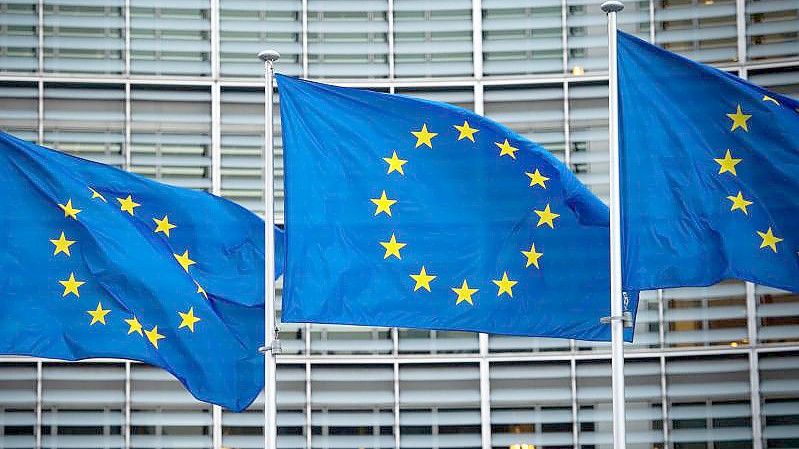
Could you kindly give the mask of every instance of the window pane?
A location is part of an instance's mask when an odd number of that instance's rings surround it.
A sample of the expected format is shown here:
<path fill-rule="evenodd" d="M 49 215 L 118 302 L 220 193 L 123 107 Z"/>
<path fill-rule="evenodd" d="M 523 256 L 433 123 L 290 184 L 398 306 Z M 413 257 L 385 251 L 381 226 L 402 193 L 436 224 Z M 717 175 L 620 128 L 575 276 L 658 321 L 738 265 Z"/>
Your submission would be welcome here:
<path fill-rule="evenodd" d="M 473 44 L 471 1 L 467 0 L 425 3 L 412 0 L 394 0 L 396 77 L 464 76 L 473 74 L 472 52 Z"/>
<path fill-rule="evenodd" d="M 229 77 L 263 77 L 263 65 L 255 57 L 259 51 L 269 48 L 280 52 L 279 72 L 288 75 L 301 75 L 302 70 L 301 59 L 302 48 L 301 35 L 302 19 L 301 15 L 302 5 L 301 0 L 266 0 L 257 2 L 245 0 L 220 0 L 220 47 L 221 75 Z"/>
<path fill-rule="evenodd" d="M 37 29 L 38 19 L 35 3 L 0 2 L 0 30 L 2 30 L 2 37 L 0 37 L 0 72 L 35 72 L 38 68 L 38 55 L 37 51 L 38 43 Z"/>
<path fill-rule="evenodd" d="M 388 30 L 387 13 L 388 3 L 384 0 L 371 0 L 356 2 L 347 2 L 323 0 L 309 0 L 308 5 L 308 27 L 309 77 L 388 78 Z"/>
<path fill-rule="evenodd" d="M 100 1 L 82 0 L 46 0 L 44 7 L 44 70 L 55 72 L 91 72 L 108 74 L 124 72 L 124 0 L 104 0 Z"/>
<path fill-rule="evenodd" d="M 131 73 L 166 75 L 185 75 L 210 76 L 210 19 L 209 0 L 184 0 L 174 3 L 175 7 L 163 7 L 160 2 L 149 0 L 131 0 Z"/>

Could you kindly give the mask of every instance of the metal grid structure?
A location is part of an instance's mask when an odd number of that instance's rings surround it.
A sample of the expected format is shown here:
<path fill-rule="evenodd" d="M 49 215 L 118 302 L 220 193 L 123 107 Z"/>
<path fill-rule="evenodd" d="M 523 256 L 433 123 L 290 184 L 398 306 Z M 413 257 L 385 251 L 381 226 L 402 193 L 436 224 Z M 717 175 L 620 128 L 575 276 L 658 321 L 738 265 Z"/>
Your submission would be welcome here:
<path fill-rule="evenodd" d="M 255 52 L 269 46 L 283 53 L 278 71 L 341 84 L 414 95 L 453 103 L 496 119 L 550 149 L 602 198 L 607 195 L 607 91 L 605 18 L 596 2 L 581 0 L 373 0 L 363 1 L 279 0 L 260 2 L 241 0 L 0 0 L 0 127 L 19 136 L 173 184 L 211 191 L 262 213 L 263 80 Z M 534 442 L 540 448 L 607 448 L 611 447 L 609 346 L 585 342 L 415 330 L 280 324 L 284 350 L 278 367 L 279 447 L 505 448 Z M 710 287 L 644 292 L 639 309 L 635 343 L 627 347 L 628 446 L 632 448 L 799 448 L 799 296 L 750 284 L 729 282 Z M 140 364 L 121 361 L 62 362 L 0 357 L 0 447 L 7 448 L 239 448 L 262 447 L 262 397 L 246 412 L 237 415 L 193 400 L 166 372 Z M 655 0 L 629 2 L 619 19 L 623 30 L 795 97 L 799 95 L 799 0 Z M 282 155 L 277 123 L 276 199 L 282 205 Z"/>

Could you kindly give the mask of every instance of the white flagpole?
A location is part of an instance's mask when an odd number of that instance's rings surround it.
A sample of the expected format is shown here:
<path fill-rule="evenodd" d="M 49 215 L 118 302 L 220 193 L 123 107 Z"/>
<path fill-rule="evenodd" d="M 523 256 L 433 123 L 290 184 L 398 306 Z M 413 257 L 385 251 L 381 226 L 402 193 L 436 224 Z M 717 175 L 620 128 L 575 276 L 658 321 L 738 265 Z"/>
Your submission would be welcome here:
<path fill-rule="evenodd" d="M 611 323 L 613 433 L 614 449 L 626 449 L 625 418 L 625 401 L 623 335 L 624 318 L 622 307 L 623 298 L 622 293 L 620 207 L 619 124 L 618 101 L 617 42 L 617 13 L 625 7 L 619 0 L 608 0 L 601 5 L 602 11 L 606 13 L 608 18 L 609 83 L 609 141 L 610 163 L 610 214 L 611 314 L 609 319 Z"/>
<path fill-rule="evenodd" d="M 262 349 L 265 357 L 264 375 L 265 379 L 264 394 L 264 449 L 276 449 L 277 429 L 276 417 L 277 413 L 276 392 L 276 355 L 280 349 L 275 322 L 275 312 L 274 308 L 275 300 L 274 231 L 274 172 L 273 168 L 274 156 L 273 127 L 273 94 L 274 62 L 279 59 L 279 52 L 272 50 L 265 50 L 258 53 L 258 58 L 264 62 L 265 74 L 265 134 L 263 159 L 265 240 L 265 248 L 264 252 L 265 262 L 264 278 L 265 296 L 265 345 Z"/>

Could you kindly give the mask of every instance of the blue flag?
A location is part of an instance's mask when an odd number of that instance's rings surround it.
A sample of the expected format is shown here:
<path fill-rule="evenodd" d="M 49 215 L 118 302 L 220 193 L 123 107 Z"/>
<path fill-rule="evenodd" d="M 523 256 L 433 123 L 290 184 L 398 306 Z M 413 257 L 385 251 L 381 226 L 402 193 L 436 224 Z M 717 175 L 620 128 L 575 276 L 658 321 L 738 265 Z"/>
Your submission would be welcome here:
<path fill-rule="evenodd" d="M 0 353 L 72 360 L 103 357 L 137 360 L 164 368 L 178 378 L 196 398 L 240 411 L 251 403 L 263 387 L 263 357 L 258 351 L 264 337 L 264 222 L 240 206 L 207 193 L 167 186 L 117 169 L 64 154 L 0 133 L 0 240 L 5 245 L 0 253 L 0 320 Z M 282 254 L 282 233 L 276 233 L 277 254 Z M 283 257 L 278 257 L 276 263 L 281 273 Z"/>
<path fill-rule="evenodd" d="M 319 84 L 278 75 L 285 156 L 287 257 L 282 319 L 286 322 L 312 322 L 476 331 L 517 335 L 609 340 L 609 326 L 599 324 L 601 317 L 609 314 L 609 209 L 548 151 L 499 124 L 454 106 L 415 98 Z M 634 310 L 636 296 L 631 294 L 627 309 Z"/>
<path fill-rule="evenodd" d="M 619 33 L 618 48 L 620 119 L 620 144 L 622 167 L 622 221 L 624 286 L 634 290 L 686 286 L 707 286 L 729 277 L 799 292 L 799 110 L 797 101 L 751 84 L 735 76 L 670 53 L 624 33 Z"/>

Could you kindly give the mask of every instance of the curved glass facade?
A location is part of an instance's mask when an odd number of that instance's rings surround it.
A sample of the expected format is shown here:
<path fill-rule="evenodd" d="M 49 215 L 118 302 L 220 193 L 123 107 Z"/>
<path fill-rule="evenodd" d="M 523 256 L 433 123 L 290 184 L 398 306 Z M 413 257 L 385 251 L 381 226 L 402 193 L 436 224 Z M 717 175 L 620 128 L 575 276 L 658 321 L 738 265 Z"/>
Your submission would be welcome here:
<path fill-rule="evenodd" d="M 170 183 L 222 195 L 262 213 L 263 79 L 256 52 L 269 46 L 280 51 L 279 72 L 453 103 L 496 119 L 548 148 L 601 197 L 608 197 L 606 23 L 597 1 L 575 0 L 329 0 L 0 0 L 0 128 L 19 136 Z M 609 345 L 576 341 L 398 329 L 280 324 L 283 347 L 278 369 L 279 443 L 280 448 L 521 448 L 527 443 L 542 448 L 608 449 L 612 446 Z M 627 347 L 628 448 L 799 448 L 799 295 L 741 282 L 726 282 L 715 286 L 644 292 L 639 309 L 635 343 Z M 235 414 L 195 401 L 167 373 L 141 364 L 118 361 L 67 363 L 26 358 L 0 357 L 0 448 L 255 448 L 263 446 L 262 396 L 247 412 Z M 799 98 L 799 0 L 629 0 L 619 18 L 621 29 L 702 62 L 713 64 L 774 90 Z M 278 205 L 282 204 L 282 162 L 276 160 Z M 278 123 L 276 144 L 281 155 Z"/>

